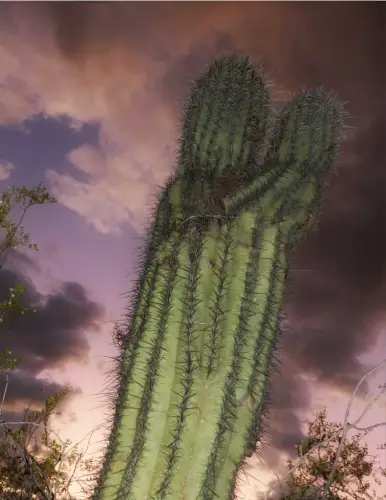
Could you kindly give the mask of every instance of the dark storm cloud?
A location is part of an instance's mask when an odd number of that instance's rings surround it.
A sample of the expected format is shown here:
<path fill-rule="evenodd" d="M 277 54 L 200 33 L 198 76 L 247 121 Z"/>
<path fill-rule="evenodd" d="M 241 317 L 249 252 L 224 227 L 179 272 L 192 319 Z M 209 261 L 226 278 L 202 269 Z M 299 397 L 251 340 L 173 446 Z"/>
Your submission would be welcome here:
<path fill-rule="evenodd" d="M 348 103 L 351 113 L 376 114 L 382 102 L 381 94 L 384 90 L 384 80 L 382 83 L 382 67 L 386 61 L 385 42 L 385 27 L 386 11 L 384 3 L 368 2 L 349 4 L 345 2 L 325 3 L 312 2 L 290 3 L 280 3 L 280 7 L 283 11 L 283 19 L 280 28 L 283 32 L 276 34 L 280 40 L 280 58 L 272 60 L 268 55 L 270 63 L 281 82 L 296 91 L 299 84 L 308 87 L 323 85 L 336 91 Z M 249 46 L 252 52 L 259 52 L 259 39 L 253 44 L 253 37 L 249 37 Z"/>
<path fill-rule="evenodd" d="M 192 60 L 192 53 L 198 64 L 202 58 L 207 63 L 212 57 L 212 51 L 205 51 L 217 38 L 226 44 L 224 48 L 221 42 L 217 44 L 215 56 L 224 49 L 241 49 L 258 58 L 262 57 L 267 65 L 273 69 L 280 82 L 296 90 L 299 85 L 312 86 L 322 84 L 341 92 L 343 99 L 350 101 L 356 111 L 374 113 L 381 102 L 382 83 L 381 72 L 386 57 L 384 47 L 385 38 L 384 31 L 386 8 L 382 2 L 361 2 L 350 4 L 339 2 L 329 4 L 309 2 L 296 3 L 280 2 L 273 4 L 263 2 L 234 4 L 217 2 L 168 4 L 153 3 L 105 4 L 52 2 L 43 6 L 53 23 L 58 46 L 66 57 L 75 60 L 86 56 L 85 51 L 105 50 L 119 40 L 134 42 L 140 53 L 148 48 L 148 40 L 152 39 L 155 45 L 163 46 L 165 53 L 172 53 L 170 43 L 171 32 L 183 39 L 192 39 L 190 50 L 186 57 Z M 199 35 L 204 26 L 207 30 L 204 37 Z M 182 80 L 186 78 L 186 73 L 181 73 Z M 181 69 L 187 63 L 181 60 Z"/>
<path fill-rule="evenodd" d="M 32 400 L 38 407 L 47 397 L 64 388 L 60 384 L 37 378 L 44 369 L 63 368 L 67 362 L 81 362 L 87 360 L 90 347 L 85 335 L 86 330 L 98 330 L 98 323 L 104 312 L 101 306 L 89 299 L 83 287 L 77 283 L 63 283 L 58 291 L 45 295 L 39 293 L 31 279 L 20 271 L 22 264 L 28 264 L 29 260 L 15 251 L 8 256 L 7 267 L 0 270 L 0 302 L 8 298 L 10 288 L 15 288 L 16 284 L 22 283 L 26 290 L 21 296 L 20 302 L 23 307 L 36 310 L 36 312 L 23 315 L 12 313 L 8 314 L 1 326 L 0 345 L 0 352 L 7 348 L 20 357 L 21 362 L 17 370 L 11 372 L 6 401 L 6 407 L 13 411 L 20 405 Z M 73 393 L 79 391 L 75 387 Z"/>
<path fill-rule="evenodd" d="M 311 403 L 310 387 L 304 380 L 300 378 L 301 372 L 297 364 L 292 361 L 290 352 L 286 352 L 279 348 L 277 360 L 280 360 L 280 364 L 276 363 L 276 370 L 271 379 L 268 387 L 269 407 L 269 413 L 263 423 L 261 438 L 262 447 L 258 447 L 259 454 L 264 460 L 269 469 L 273 469 L 277 468 L 280 462 L 280 452 L 284 452 L 292 455 L 296 443 L 303 439 L 302 422 L 295 410 L 299 410 L 299 413 L 306 410 L 310 407 Z"/>
<path fill-rule="evenodd" d="M 87 7 L 87 3 L 83 3 L 71 2 L 67 3 L 61 2 L 51 2 L 46 7 L 54 22 L 55 26 L 55 33 L 58 46 L 63 53 L 72 58 L 78 55 L 80 50 L 82 41 L 88 34 L 88 28 L 90 24 L 89 8 Z"/>

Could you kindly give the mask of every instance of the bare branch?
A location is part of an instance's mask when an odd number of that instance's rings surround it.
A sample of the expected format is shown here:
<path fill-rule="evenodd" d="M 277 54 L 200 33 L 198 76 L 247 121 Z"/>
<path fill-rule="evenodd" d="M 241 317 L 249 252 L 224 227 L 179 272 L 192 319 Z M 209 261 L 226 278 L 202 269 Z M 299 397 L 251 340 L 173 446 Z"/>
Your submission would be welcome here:
<path fill-rule="evenodd" d="M 338 464 L 340 456 L 344 443 L 346 436 L 350 429 L 355 428 L 356 424 L 365 416 L 372 405 L 379 398 L 381 394 L 385 392 L 385 388 L 381 388 L 381 391 L 377 395 L 372 398 L 365 408 L 361 414 L 353 424 L 349 424 L 348 419 L 352 405 L 354 401 L 356 394 L 363 382 L 382 367 L 386 366 L 386 359 L 385 359 L 375 367 L 368 372 L 361 378 L 356 387 L 350 399 L 348 406 L 347 405 L 343 426 L 342 435 L 336 454 L 335 460 L 331 471 L 325 486 L 322 498 L 326 496 L 333 481 L 334 475 L 336 471 Z M 368 429 L 370 428 L 365 428 L 365 433 Z M 386 425 L 386 422 L 383 423 Z"/>
<path fill-rule="evenodd" d="M 386 366 L 386 359 L 370 370 L 361 378 L 351 396 L 347 406 L 343 424 L 338 430 L 330 434 L 329 437 L 313 446 L 305 453 L 300 456 L 292 462 L 292 468 L 280 479 L 276 476 L 280 485 L 285 481 L 292 472 L 301 465 L 305 463 L 308 457 L 315 451 L 328 446 L 332 442 L 338 438 L 339 443 L 332 469 L 325 485 L 321 500 L 325 500 L 334 479 L 334 475 L 337 469 L 340 456 L 346 438 L 349 431 L 353 429 L 362 432 L 366 435 L 374 429 L 382 426 L 386 426 L 386 421 L 375 424 L 365 427 L 360 427 L 357 425 L 364 417 L 368 412 L 374 403 L 379 399 L 382 394 L 386 393 L 386 384 L 381 385 L 380 390 L 376 395 L 371 398 L 369 402 L 356 420 L 352 424 L 348 420 L 351 409 L 356 395 L 363 382 L 375 373 L 381 368 Z M 274 491 L 272 486 L 264 495 L 264 500 L 269 500 L 270 496 Z M 263 460 L 260 457 L 260 461 L 267 467 Z"/>

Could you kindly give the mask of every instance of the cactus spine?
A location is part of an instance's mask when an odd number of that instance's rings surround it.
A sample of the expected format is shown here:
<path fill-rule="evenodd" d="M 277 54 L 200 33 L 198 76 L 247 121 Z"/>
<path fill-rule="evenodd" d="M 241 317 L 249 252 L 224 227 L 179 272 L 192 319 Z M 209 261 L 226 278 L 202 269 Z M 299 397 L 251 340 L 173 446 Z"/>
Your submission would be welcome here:
<path fill-rule="evenodd" d="M 113 425 L 103 466 L 93 500 L 181 500 L 233 499 L 236 474 L 244 459 L 255 450 L 263 417 L 267 410 L 266 389 L 279 332 L 278 327 L 288 263 L 288 252 L 315 221 L 308 216 L 318 208 L 323 182 L 333 163 L 341 135 L 342 113 L 340 104 L 324 90 L 302 92 L 283 108 L 276 121 L 276 128 L 263 166 L 258 169 L 254 158 L 266 139 L 267 120 L 271 109 L 266 88 L 259 72 L 249 60 L 234 56 L 215 61 L 195 85 L 186 110 L 180 146 L 179 168 L 162 191 L 150 232 L 118 372 L 119 382 Z"/>

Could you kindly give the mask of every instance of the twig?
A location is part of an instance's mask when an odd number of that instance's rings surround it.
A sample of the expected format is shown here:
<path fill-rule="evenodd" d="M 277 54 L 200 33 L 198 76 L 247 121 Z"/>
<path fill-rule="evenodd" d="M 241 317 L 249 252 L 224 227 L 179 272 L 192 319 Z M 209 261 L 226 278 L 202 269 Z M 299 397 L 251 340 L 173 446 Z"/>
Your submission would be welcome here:
<path fill-rule="evenodd" d="M 4 390 L 0 406 L 0 417 L 1 417 L 3 413 L 2 410 L 4 404 L 5 398 L 7 391 L 7 390 L 9 383 L 9 376 L 7 372 L 6 375 L 6 381 Z"/>
<path fill-rule="evenodd" d="M 343 425 L 343 429 L 342 436 L 340 440 L 336 454 L 335 460 L 330 473 L 323 492 L 322 499 L 326 496 L 333 481 L 334 475 L 336 471 L 338 464 L 340 456 L 344 443 L 346 437 L 348 432 L 351 428 L 355 428 L 356 424 L 366 415 L 371 406 L 380 396 L 386 390 L 382 388 L 379 394 L 372 398 L 361 414 L 354 423 L 350 425 L 348 422 L 348 419 L 353 402 L 357 392 L 358 392 L 359 388 L 365 380 L 383 366 L 386 366 L 386 359 L 385 359 L 372 369 L 364 375 L 362 377 L 358 383 L 350 399 L 348 406 L 347 406 Z M 377 424 L 376 426 L 380 426 L 381 424 Z M 385 421 L 383 425 L 386 425 Z M 366 427 L 365 431 L 368 429 Z"/>

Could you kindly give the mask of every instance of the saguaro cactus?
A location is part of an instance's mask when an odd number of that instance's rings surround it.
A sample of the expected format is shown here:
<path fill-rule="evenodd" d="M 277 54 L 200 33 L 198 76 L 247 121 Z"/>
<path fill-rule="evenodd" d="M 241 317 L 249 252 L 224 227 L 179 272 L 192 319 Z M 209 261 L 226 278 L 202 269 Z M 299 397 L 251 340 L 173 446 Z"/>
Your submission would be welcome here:
<path fill-rule="evenodd" d="M 262 76 L 249 60 L 233 56 L 215 61 L 195 85 L 186 109 L 181 140 L 178 171 L 169 179 L 159 198 L 143 261 L 118 373 L 119 381 L 114 420 L 103 467 L 94 496 L 94 500 L 149 499 L 224 500 L 233 498 L 236 475 L 242 461 L 254 451 L 266 409 L 266 389 L 277 338 L 289 251 L 314 223 L 324 180 L 333 163 L 341 135 L 342 107 L 331 94 L 322 90 L 303 91 L 281 109 L 264 163 L 257 167 L 256 156 L 266 140 L 267 118 L 272 111 Z"/>

